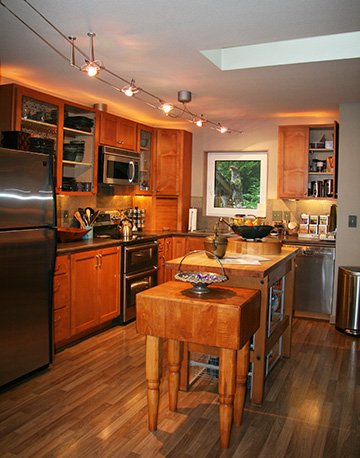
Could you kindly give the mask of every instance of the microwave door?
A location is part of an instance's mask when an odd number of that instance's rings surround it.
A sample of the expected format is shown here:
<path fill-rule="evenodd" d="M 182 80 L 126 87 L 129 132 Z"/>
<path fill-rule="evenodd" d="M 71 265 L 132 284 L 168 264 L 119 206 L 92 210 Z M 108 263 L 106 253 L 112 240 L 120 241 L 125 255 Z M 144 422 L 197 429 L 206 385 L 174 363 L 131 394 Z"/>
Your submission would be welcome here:
<path fill-rule="evenodd" d="M 122 184 L 129 183 L 129 163 L 125 160 L 116 156 L 106 155 L 104 159 L 104 183 L 115 184 Z"/>

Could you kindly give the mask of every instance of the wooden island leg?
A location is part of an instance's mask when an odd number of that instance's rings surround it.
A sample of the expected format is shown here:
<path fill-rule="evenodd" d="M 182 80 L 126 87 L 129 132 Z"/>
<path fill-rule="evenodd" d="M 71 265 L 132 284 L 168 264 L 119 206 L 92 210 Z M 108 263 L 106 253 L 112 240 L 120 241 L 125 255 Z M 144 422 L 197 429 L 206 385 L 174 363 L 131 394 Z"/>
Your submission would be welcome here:
<path fill-rule="evenodd" d="M 236 355 L 236 350 L 221 348 L 220 350 L 219 373 L 219 394 L 220 406 L 219 410 L 220 420 L 220 442 L 222 448 L 228 448 L 229 446 L 232 423 L 233 411 L 233 405 L 235 389 L 235 377 Z"/>
<path fill-rule="evenodd" d="M 169 395 L 169 407 L 170 411 L 175 411 L 177 408 L 179 385 L 180 381 L 180 377 L 181 357 L 180 359 L 182 342 L 177 340 L 169 339 L 168 342 L 168 366 L 169 374 L 168 372 Z"/>
<path fill-rule="evenodd" d="M 234 405 L 234 423 L 236 426 L 240 426 L 242 422 L 244 403 L 245 405 L 246 388 L 246 384 L 249 367 L 249 341 L 237 352 L 236 373 L 236 383 Z"/>
<path fill-rule="evenodd" d="M 150 431 L 156 431 L 157 425 L 159 402 L 159 390 L 161 371 L 160 364 L 161 366 L 161 355 L 160 338 L 148 335 L 146 338 L 146 369 L 147 391 L 148 413 L 148 423 Z"/>

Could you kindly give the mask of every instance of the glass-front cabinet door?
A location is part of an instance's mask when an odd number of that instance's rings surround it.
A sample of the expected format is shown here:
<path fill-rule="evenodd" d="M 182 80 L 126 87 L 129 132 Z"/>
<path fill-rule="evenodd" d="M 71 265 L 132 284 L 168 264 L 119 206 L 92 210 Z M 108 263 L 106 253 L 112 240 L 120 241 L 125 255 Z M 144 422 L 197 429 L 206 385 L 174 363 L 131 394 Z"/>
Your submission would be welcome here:
<path fill-rule="evenodd" d="M 137 194 L 147 195 L 151 193 L 151 179 L 152 181 L 151 169 L 153 145 L 154 131 L 151 127 L 138 124 L 138 151 L 140 151 L 140 166 L 139 185 L 137 190 Z"/>
<path fill-rule="evenodd" d="M 95 169 L 96 149 L 95 140 L 95 121 L 96 115 L 94 110 L 90 108 L 84 108 L 76 105 L 64 104 L 63 123 L 62 161 L 60 171 L 58 166 L 58 174 L 62 177 L 61 188 L 62 193 L 74 192 L 80 194 L 89 193 L 94 194 L 97 190 L 97 183 Z"/>

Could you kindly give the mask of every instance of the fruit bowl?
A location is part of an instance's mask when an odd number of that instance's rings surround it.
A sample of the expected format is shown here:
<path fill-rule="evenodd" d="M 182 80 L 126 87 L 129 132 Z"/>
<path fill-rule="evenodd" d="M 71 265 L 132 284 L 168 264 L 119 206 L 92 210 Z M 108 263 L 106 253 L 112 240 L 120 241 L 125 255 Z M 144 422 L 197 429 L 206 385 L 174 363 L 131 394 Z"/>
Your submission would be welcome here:
<path fill-rule="evenodd" d="M 87 229 L 68 227 L 57 227 L 57 237 L 60 242 L 71 242 L 80 240 L 84 235 L 88 233 L 91 229 Z"/>
<path fill-rule="evenodd" d="M 267 225 L 254 225 L 256 226 L 238 225 L 232 224 L 231 227 L 233 231 L 244 239 L 250 239 L 252 240 L 257 239 L 261 239 L 269 235 L 270 233 L 274 228 L 273 226 Z"/>

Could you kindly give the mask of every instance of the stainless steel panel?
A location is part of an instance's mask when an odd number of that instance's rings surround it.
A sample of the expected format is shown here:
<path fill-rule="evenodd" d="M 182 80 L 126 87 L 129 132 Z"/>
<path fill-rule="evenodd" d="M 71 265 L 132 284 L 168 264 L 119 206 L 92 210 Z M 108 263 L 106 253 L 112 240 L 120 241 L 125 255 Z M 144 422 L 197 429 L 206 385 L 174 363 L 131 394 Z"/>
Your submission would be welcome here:
<path fill-rule="evenodd" d="M 339 267 L 337 298 L 336 321 L 336 327 L 340 330 L 353 335 L 360 335 L 360 267 Z"/>
<path fill-rule="evenodd" d="M 151 242 L 146 244 L 133 245 L 125 246 L 123 259 L 124 271 L 126 273 L 141 271 L 157 265 L 158 261 L 158 242 Z"/>
<path fill-rule="evenodd" d="M 294 309 L 296 310 L 316 313 L 331 314 L 332 306 L 332 299 L 334 270 L 335 248 L 326 247 L 302 246 L 296 259 L 295 294 Z"/>
<path fill-rule="evenodd" d="M 50 319 L 51 315 L 52 281 L 55 247 L 56 229 L 41 228 L 16 231 L 0 231 L 0 367 L 0 386 L 12 381 L 49 364 L 52 356 Z"/>
<path fill-rule="evenodd" d="M 36 227 L 52 225 L 56 225 L 55 204 L 54 206 L 55 197 L 53 180 L 52 175 L 52 159 L 49 155 L 38 153 L 34 153 L 23 151 L 11 150 L 0 148 L 0 229 L 7 229 Z"/>

